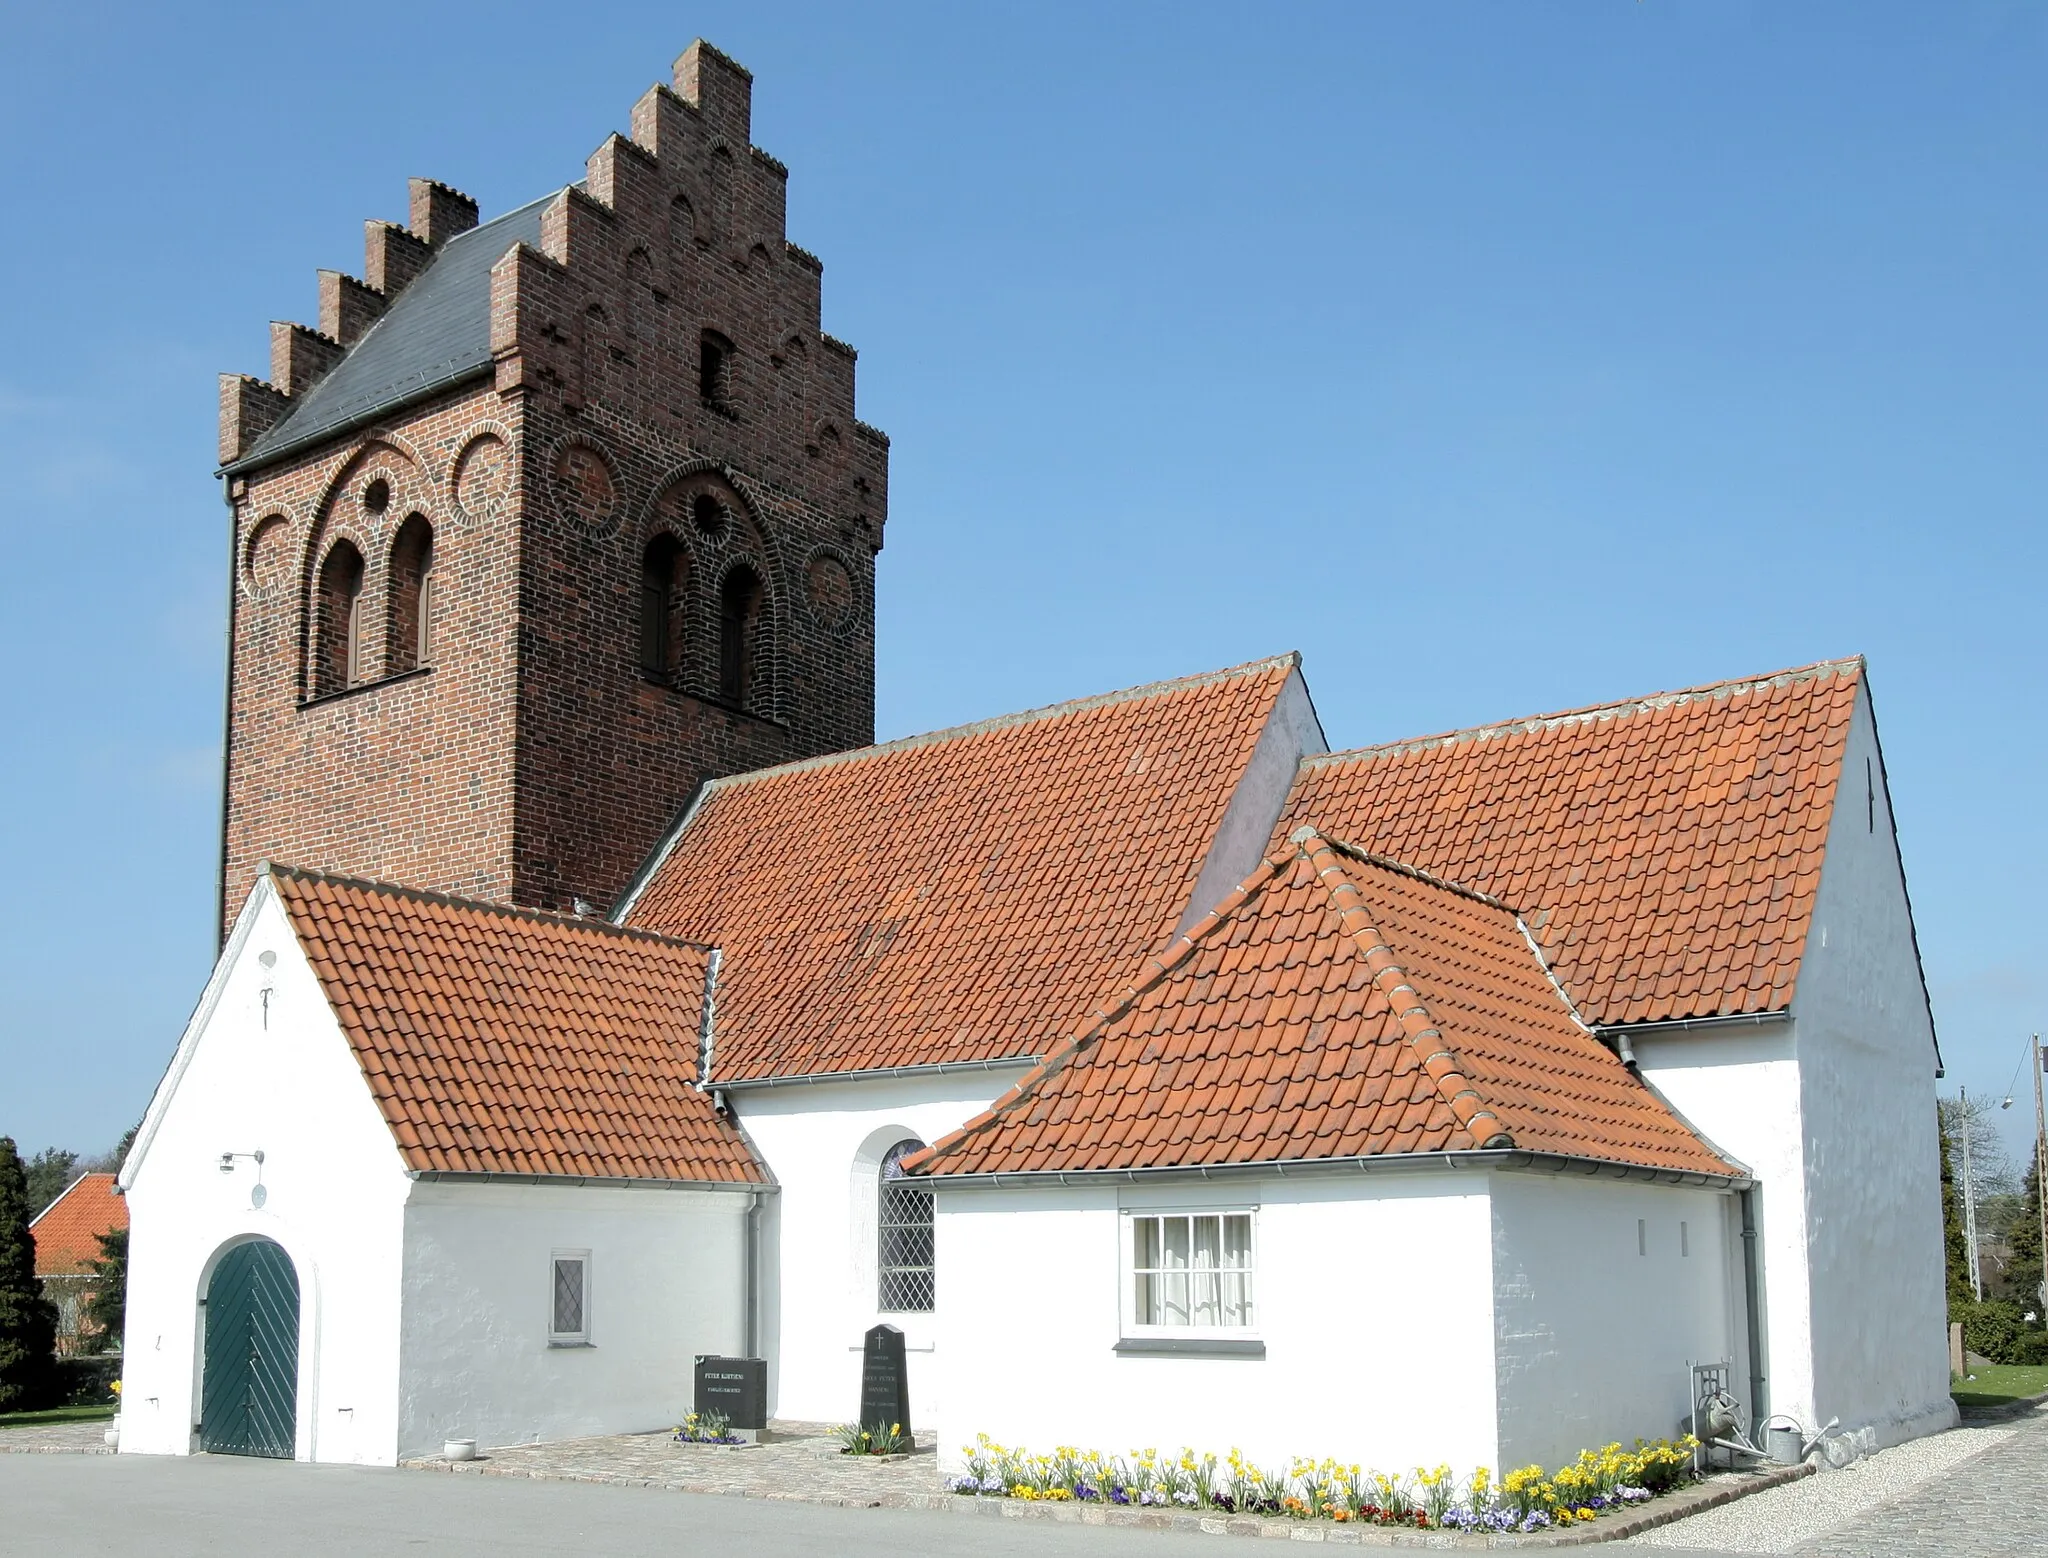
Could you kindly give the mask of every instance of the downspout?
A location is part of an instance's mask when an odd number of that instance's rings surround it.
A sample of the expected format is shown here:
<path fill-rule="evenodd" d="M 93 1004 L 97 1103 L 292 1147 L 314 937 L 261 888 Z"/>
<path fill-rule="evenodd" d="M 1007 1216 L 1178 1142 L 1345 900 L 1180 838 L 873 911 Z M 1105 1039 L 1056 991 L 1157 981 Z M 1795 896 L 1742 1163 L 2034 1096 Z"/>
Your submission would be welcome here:
<path fill-rule="evenodd" d="M 744 1357 L 751 1358 L 760 1356 L 758 1348 L 759 1340 L 758 1263 L 760 1215 L 764 1198 L 760 1191 L 751 1192 L 745 1218 L 743 1271 Z"/>
<path fill-rule="evenodd" d="M 217 880 L 216 935 L 216 957 L 224 949 L 229 930 L 226 912 L 228 892 L 229 851 L 228 829 L 231 782 L 237 601 L 238 597 L 238 515 L 234 488 L 240 477 L 224 477 L 222 491 L 230 516 L 228 535 L 229 568 L 227 575 L 229 590 L 226 642 L 220 810 L 220 845 Z"/>
<path fill-rule="evenodd" d="M 1756 1188 L 1752 1186 L 1738 1192 L 1741 1210 L 1743 1266 L 1749 1372 L 1750 1423 L 1761 1424 L 1769 1413 L 1762 1353 L 1763 1331 L 1760 1297 L 1760 1268 L 1757 1239 Z"/>

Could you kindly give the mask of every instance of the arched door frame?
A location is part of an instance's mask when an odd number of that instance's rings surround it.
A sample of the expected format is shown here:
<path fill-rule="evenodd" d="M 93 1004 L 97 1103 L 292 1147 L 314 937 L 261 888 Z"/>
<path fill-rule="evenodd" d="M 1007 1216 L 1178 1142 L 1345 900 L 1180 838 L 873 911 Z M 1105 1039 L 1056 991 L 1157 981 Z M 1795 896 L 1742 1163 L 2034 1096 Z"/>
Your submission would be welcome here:
<path fill-rule="evenodd" d="M 319 1273 L 317 1264 L 295 1235 L 279 1228 L 243 1230 L 220 1241 L 201 1264 L 193 1293 L 190 1447 L 196 1453 L 202 1445 L 198 1425 L 204 1391 L 207 1298 L 214 1274 L 225 1257 L 238 1246 L 260 1241 L 278 1245 L 292 1264 L 299 1283 L 299 1322 L 293 1459 L 317 1460 L 318 1422 Z"/>

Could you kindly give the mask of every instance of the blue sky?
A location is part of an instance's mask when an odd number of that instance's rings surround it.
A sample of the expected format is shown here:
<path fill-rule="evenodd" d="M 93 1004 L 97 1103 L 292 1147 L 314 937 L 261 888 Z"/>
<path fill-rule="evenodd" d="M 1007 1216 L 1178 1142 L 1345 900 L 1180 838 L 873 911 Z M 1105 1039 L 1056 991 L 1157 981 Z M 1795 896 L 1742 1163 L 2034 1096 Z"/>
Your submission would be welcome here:
<path fill-rule="evenodd" d="M 1400 5 L 804 6 L 800 4 L 414 5 L 388 30 L 311 5 L 11 7 L 0 68 L 0 297 L 0 535 L 0 826 L 11 886 L 0 909 L 0 1133 L 95 1151 L 139 1117 L 209 967 L 217 828 L 224 520 L 213 469 L 216 373 L 266 369 L 267 320 L 314 317 L 314 268 L 360 269 L 362 220 L 403 217 L 407 175 L 450 181 L 495 214 L 562 183 L 700 32 L 755 70 L 755 140 L 790 165 L 790 237 L 825 258 L 825 327 L 859 346 L 861 414 L 893 435 L 892 520 L 881 564 L 879 726 L 885 737 L 1299 647 L 1332 742 L 1352 745 L 1862 652 L 1867 654 L 1950 1083 L 2002 1091 L 2028 1031 L 2048 1024 L 2041 940 L 2044 505 L 2048 505 L 2048 9 L 2022 3 L 1772 5 L 1732 0 Z"/>

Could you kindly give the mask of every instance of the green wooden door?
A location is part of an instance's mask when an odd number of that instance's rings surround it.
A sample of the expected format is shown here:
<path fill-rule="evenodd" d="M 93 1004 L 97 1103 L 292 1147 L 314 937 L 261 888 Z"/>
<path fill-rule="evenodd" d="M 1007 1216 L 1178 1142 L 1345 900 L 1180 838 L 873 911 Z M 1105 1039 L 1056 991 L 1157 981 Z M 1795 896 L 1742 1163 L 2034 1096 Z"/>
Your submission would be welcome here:
<path fill-rule="evenodd" d="M 290 1459 L 294 1455 L 299 1321 L 299 1285 L 294 1267 L 283 1249 L 272 1241 L 260 1240 L 234 1247 L 219 1263 L 210 1281 L 207 1298 L 201 1420 L 201 1447 L 208 1452 Z"/>

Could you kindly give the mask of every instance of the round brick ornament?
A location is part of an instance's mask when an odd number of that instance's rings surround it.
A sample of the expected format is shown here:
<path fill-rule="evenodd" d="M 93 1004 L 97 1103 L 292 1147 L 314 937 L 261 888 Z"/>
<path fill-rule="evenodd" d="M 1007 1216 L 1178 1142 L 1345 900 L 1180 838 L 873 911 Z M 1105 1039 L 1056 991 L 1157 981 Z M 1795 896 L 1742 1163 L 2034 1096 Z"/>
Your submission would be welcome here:
<path fill-rule="evenodd" d="M 499 434 L 485 432 L 471 440 L 458 457 L 454 484 L 455 510 L 460 522 L 472 524 L 490 522 L 502 517 L 509 503 L 512 484 L 512 462 L 508 444 Z"/>
<path fill-rule="evenodd" d="M 601 451 L 587 442 L 569 441 L 557 448 L 552 465 L 552 478 L 558 508 L 565 518 L 589 535 L 603 535 L 613 528 L 619 509 L 616 481 L 609 462 Z"/>

